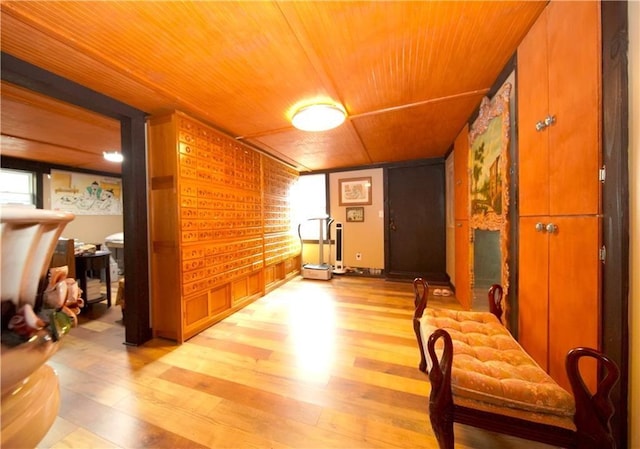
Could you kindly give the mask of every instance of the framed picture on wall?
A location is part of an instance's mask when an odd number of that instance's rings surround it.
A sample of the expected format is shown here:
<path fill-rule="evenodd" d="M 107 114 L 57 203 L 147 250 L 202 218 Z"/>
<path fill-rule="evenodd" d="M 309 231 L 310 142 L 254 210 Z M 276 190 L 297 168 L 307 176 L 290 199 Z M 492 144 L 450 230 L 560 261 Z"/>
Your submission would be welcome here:
<path fill-rule="evenodd" d="M 102 176 L 83 173 L 69 172 L 51 169 L 50 177 L 51 209 L 71 212 L 77 215 L 122 215 L 122 183 L 120 178 Z"/>
<path fill-rule="evenodd" d="M 364 177 L 360 178 L 339 179 L 339 205 L 343 206 L 372 205 L 371 188 L 371 177 Z"/>
<path fill-rule="evenodd" d="M 349 222 L 364 222 L 364 207 L 347 207 L 346 210 L 346 221 Z"/>

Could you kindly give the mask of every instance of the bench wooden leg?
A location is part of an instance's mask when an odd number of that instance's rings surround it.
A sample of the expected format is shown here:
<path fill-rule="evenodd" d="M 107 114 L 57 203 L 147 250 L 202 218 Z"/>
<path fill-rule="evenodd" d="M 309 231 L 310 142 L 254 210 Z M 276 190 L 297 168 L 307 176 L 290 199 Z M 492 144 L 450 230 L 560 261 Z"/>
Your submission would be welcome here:
<path fill-rule="evenodd" d="M 440 449 L 454 449 L 454 443 L 453 418 L 454 406 L 451 391 L 451 368 L 453 353 L 452 343 L 451 338 L 447 332 L 439 328 L 430 336 L 427 344 L 429 356 L 432 362 L 432 367 L 429 373 L 429 377 L 431 385 L 431 390 L 429 402 L 429 411 L 432 428 L 438 442 Z M 436 341 L 440 338 L 443 338 L 444 344 L 443 358 L 439 361 L 434 349 Z"/>
<path fill-rule="evenodd" d="M 453 417 L 451 411 L 443 411 L 440 407 L 430 404 L 429 410 L 431 426 L 438 443 L 439 449 L 454 449 Z"/>
<path fill-rule="evenodd" d="M 614 408 L 609 394 L 619 379 L 619 369 L 613 361 L 603 354 L 593 349 L 580 347 L 570 350 L 566 358 L 566 370 L 576 403 L 576 411 L 574 419 L 576 427 L 576 449 L 616 449 L 616 444 L 612 435 L 610 425 L 610 420 L 614 412 Z M 592 395 L 584 383 L 579 372 L 578 363 L 580 358 L 586 356 L 593 357 L 606 367 L 606 377 L 598 383 L 596 393 Z"/>

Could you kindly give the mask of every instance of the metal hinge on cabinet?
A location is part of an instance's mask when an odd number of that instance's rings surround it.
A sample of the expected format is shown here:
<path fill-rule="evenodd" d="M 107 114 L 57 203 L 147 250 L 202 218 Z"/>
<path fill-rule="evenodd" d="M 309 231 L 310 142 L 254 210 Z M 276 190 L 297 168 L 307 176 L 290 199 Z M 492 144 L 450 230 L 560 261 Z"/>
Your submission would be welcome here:
<path fill-rule="evenodd" d="M 601 245 L 603 246 L 599 249 L 599 259 L 603 264 L 605 263 L 606 255 L 606 249 L 605 245 Z"/>
<path fill-rule="evenodd" d="M 599 169 L 599 173 L 598 178 L 601 183 L 604 183 L 606 178 L 606 166 L 603 165 L 602 168 Z"/>

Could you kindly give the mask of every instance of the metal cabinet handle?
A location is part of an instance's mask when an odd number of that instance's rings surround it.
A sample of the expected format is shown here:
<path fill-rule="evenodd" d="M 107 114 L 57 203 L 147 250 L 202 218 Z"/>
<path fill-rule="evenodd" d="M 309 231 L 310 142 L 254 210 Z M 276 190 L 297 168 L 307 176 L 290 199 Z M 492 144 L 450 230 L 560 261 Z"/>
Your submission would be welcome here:
<path fill-rule="evenodd" d="M 546 228 L 544 224 L 545 223 L 539 222 L 537 224 L 536 222 L 535 228 L 537 232 L 545 232 Z"/>
<path fill-rule="evenodd" d="M 556 225 L 552 223 L 548 223 L 546 227 L 546 231 L 550 234 L 552 234 L 556 232 L 558 228 L 557 225 Z"/>
<path fill-rule="evenodd" d="M 556 121 L 556 117 L 552 115 L 548 115 L 545 119 L 540 121 L 536 122 L 535 127 L 536 131 L 541 131 L 546 128 L 555 123 Z"/>
<path fill-rule="evenodd" d="M 555 123 L 556 121 L 556 117 L 551 115 L 549 115 L 545 118 L 544 123 L 546 128 L 547 127 Z"/>

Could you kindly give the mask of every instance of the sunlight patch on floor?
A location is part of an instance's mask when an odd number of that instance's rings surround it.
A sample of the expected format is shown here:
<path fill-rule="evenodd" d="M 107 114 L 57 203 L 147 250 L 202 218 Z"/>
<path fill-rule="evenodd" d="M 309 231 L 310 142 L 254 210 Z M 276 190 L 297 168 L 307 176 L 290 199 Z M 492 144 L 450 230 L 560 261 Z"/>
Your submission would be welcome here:
<path fill-rule="evenodd" d="M 289 339 L 294 348 L 296 359 L 296 364 L 299 374 L 308 380 L 326 382 L 332 369 L 335 359 L 336 311 L 335 304 L 332 298 L 323 291 L 318 291 L 303 299 L 301 298 L 292 304 L 288 318 L 290 333 Z"/>

